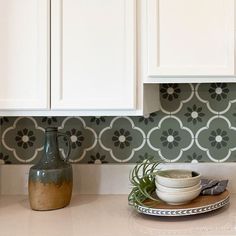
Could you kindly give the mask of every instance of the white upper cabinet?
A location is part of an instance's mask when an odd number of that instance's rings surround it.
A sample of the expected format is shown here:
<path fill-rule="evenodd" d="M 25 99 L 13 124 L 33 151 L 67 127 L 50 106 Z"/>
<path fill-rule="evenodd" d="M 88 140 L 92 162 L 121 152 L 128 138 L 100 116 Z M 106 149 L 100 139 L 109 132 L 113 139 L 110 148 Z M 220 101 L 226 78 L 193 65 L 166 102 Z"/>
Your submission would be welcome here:
<path fill-rule="evenodd" d="M 0 116 L 23 115 L 44 115 L 48 116 L 57 115 L 64 116 L 93 115 L 141 115 L 159 110 L 158 84 L 150 85 L 143 83 L 140 53 L 140 41 L 139 0 L 0 0 L 0 110 Z"/>
<path fill-rule="evenodd" d="M 137 90 L 136 70 L 136 0 L 52 0 L 51 10 L 52 24 L 51 30 L 52 35 L 51 68 L 51 109 L 54 110 L 115 110 L 132 110 L 136 109 L 136 88 Z"/>
<path fill-rule="evenodd" d="M 0 0 L 0 109 L 5 110 L 26 109 L 36 110 L 49 108 L 49 44 L 50 8 L 50 2 L 47 0 Z"/>
<path fill-rule="evenodd" d="M 0 115 L 139 115 L 156 111 L 159 107 L 158 83 L 223 82 L 235 82 L 235 0 L 0 0 Z M 30 112 L 19 112 L 22 110 Z"/>
<path fill-rule="evenodd" d="M 145 18 L 144 23 L 146 28 L 143 32 L 145 36 L 147 64 L 146 77 L 181 76 L 235 76 L 235 70 L 235 4 L 234 0 L 145 0 L 142 11 L 146 11 L 148 13 L 143 13 Z"/>

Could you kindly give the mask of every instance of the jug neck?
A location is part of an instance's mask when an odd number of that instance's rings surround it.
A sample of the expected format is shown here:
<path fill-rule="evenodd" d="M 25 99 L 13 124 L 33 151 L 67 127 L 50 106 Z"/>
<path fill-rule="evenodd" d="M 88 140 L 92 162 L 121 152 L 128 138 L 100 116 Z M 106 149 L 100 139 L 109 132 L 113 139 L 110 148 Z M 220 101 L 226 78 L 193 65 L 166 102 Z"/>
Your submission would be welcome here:
<path fill-rule="evenodd" d="M 57 161 L 62 161 L 60 157 L 60 155 L 59 150 L 57 136 L 58 138 L 58 129 L 54 127 L 49 127 L 51 128 L 46 128 L 45 133 L 44 153 L 44 161 L 48 163 L 50 162 Z"/>

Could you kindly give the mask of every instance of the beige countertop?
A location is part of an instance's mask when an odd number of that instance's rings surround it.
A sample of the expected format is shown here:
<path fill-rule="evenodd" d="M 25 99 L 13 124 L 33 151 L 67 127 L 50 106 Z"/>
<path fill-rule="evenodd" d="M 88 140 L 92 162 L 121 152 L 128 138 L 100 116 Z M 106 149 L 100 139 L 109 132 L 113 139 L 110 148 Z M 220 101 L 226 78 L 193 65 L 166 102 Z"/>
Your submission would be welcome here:
<path fill-rule="evenodd" d="M 41 236 L 45 235 L 56 236 L 131 236 L 137 236 L 182 235 L 198 235 L 220 235 L 224 236 L 229 235 L 236 235 L 236 195 L 231 195 L 230 201 L 230 205 L 216 211 L 200 215 L 184 217 L 161 217 L 147 216 L 136 213 L 127 203 L 127 195 L 77 195 L 73 196 L 71 203 L 67 208 L 57 210 L 42 212 L 32 211 L 29 207 L 27 196 L 10 196 L 4 195 L 0 197 L 0 236 Z"/>

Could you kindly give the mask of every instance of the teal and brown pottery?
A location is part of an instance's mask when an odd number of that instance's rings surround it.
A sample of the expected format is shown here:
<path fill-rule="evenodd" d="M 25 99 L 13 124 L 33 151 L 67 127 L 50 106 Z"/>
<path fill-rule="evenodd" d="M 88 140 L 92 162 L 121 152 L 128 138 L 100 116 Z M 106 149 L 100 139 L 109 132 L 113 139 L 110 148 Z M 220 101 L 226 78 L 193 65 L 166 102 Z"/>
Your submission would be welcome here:
<path fill-rule="evenodd" d="M 28 187 L 29 195 L 29 199 L 30 205 L 33 210 L 37 210 L 41 211 L 52 210 L 62 208 L 66 206 L 70 203 L 72 193 L 73 179 L 72 167 L 68 160 L 70 152 L 70 138 L 64 134 L 59 132 L 57 128 L 51 127 L 45 129 L 45 140 L 43 156 L 38 163 L 30 168 L 29 175 Z M 58 137 L 63 136 L 67 137 L 68 146 L 68 150 L 66 158 L 62 158 L 59 152 Z"/>

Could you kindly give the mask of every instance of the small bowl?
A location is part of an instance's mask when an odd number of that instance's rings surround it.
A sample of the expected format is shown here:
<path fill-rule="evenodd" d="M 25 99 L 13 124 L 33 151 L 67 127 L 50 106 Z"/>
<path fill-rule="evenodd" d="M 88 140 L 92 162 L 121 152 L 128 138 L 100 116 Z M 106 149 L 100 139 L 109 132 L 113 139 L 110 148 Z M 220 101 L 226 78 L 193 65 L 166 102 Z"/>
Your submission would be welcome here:
<path fill-rule="evenodd" d="M 160 191 L 157 189 L 156 188 L 156 193 L 159 198 L 163 201 L 171 205 L 180 205 L 185 204 L 189 202 L 199 196 L 199 195 L 201 191 L 201 185 L 199 188 L 192 191 L 171 193 L 167 192 Z"/>
<path fill-rule="evenodd" d="M 171 193 L 183 192 L 187 192 L 192 191 L 198 189 L 201 185 L 200 181 L 198 184 L 197 184 L 193 186 L 184 188 L 179 188 L 167 187 L 160 184 L 156 181 L 155 182 L 156 187 L 159 191 Z"/>
<path fill-rule="evenodd" d="M 191 187 L 200 183 L 201 177 L 202 176 L 198 173 L 194 171 L 188 170 L 174 169 L 170 169 L 172 170 L 165 170 L 157 172 L 157 174 L 155 178 L 156 182 L 166 187 L 175 188 L 184 188 Z"/>

